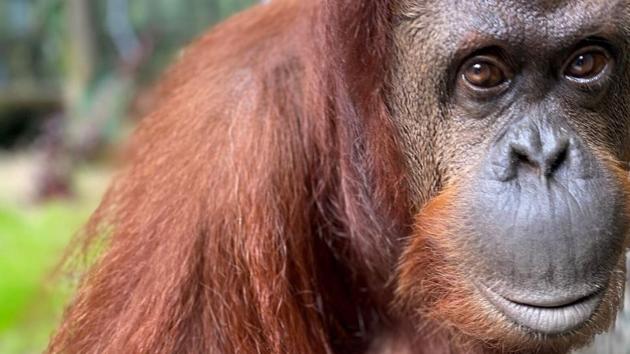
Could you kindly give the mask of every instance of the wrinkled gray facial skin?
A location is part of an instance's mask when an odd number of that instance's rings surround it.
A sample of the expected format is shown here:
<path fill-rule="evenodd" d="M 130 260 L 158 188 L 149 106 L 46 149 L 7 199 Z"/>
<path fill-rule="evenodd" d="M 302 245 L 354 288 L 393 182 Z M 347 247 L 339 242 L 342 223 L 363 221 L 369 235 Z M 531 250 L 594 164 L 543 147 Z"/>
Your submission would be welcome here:
<path fill-rule="evenodd" d="M 605 157 L 626 162 L 630 157 L 630 0 L 534 1 L 530 0 L 440 1 L 405 0 L 397 7 L 394 36 L 395 52 L 388 103 L 399 134 L 408 169 L 413 201 L 418 210 L 444 187 L 456 183 L 461 199 L 457 204 L 462 222 L 457 236 L 463 247 L 470 248 L 471 256 L 462 263 L 476 272 L 469 277 L 500 312 L 519 325 L 544 334 L 560 334 L 577 328 L 590 318 L 607 287 L 610 276 L 622 263 L 627 226 L 624 194 L 618 178 L 610 169 Z M 506 76 L 497 86 L 481 89 L 467 81 L 466 70 L 489 57 Z M 567 70 L 583 55 L 594 51 L 606 65 L 594 77 L 576 78 Z"/>

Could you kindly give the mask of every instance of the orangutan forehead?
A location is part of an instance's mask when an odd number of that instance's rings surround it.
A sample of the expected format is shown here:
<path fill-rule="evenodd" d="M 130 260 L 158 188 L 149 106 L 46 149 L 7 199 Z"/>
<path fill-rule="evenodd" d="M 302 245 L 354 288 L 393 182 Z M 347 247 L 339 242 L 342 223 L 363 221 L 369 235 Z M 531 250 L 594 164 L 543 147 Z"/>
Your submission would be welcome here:
<path fill-rule="evenodd" d="M 473 34 L 477 37 L 486 37 L 507 42 L 515 42 L 519 44 L 530 44 L 571 43 L 585 36 L 595 36 L 600 35 L 626 37 L 630 20 L 630 0 L 483 0 L 473 1 L 451 0 L 403 0 L 400 13 L 403 17 L 416 21 L 419 28 L 427 18 L 441 18 L 441 27 L 451 33 L 469 37 Z"/>
<path fill-rule="evenodd" d="M 529 15 L 533 14 L 538 15 L 551 15 L 561 13 L 574 16 L 583 13 L 588 13 L 593 12 L 598 13 L 610 11 L 630 6 L 630 0 L 401 0 L 400 3 L 404 7 L 413 7 L 422 8 L 439 7 L 443 9 L 449 7 L 461 10 L 468 10 L 473 9 L 480 11 L 502 12 L 513 16 L 514 14 Z"/>

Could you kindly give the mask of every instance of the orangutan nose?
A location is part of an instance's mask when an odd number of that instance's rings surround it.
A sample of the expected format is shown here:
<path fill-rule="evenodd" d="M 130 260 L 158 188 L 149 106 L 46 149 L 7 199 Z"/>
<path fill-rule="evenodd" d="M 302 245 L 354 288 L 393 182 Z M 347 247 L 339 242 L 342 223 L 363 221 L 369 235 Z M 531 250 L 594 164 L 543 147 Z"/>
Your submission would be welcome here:
<path fill-rule="evenodd" d="M 544 179 L 554 178 L 558 172 L 572 163 L 579 165 L 583 161 L 569 161 L 570 152 L 574 147 L 565 128 L 552 125 L 540 126 L 527 120 L 509 129 L 493 148 L 491 154 L 492 171 L 495 179 L 504 182 L 517 178 L 526 178 L 533 174 Z M 576 156 L 581 154 L 572 154 Z"/>

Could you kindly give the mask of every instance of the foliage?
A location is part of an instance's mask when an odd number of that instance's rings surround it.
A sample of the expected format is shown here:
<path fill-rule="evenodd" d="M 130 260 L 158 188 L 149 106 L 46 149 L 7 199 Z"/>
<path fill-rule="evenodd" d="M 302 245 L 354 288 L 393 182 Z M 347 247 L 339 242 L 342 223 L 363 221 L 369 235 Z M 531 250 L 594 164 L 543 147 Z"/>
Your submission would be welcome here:
<path fill-rule="evenodd" d="M 112 70 L 120 59 L 108 22 L 116 12 L 111 8 L 126 10 L 124 16 L 129 19 L 131 28 L 139 36 L 149 36 L 151 41 L 156 44 L 151 63 L 143 67 L 145 79 L 152 77 L 170 60 L 172 53 L 208 26 L 227 16 L 252 4 L 254 0 L 104 0 L 90 3 L 92 28 L 98 60 L 96 71 L 103 75 Z M 69 25 L 67 0 L 8 0 L 0 2 L 0 52 L 9 53 L 0 57 L 0 87 L 8 82 L 41 80 L 56 82 L 64 78 L 63 65 Z"/>
<path fill-rule="evenodd" d="M 34 353 L 42 351 L 67 299 L 70 287 L 68 283 L 57 280 L 53 281 L 51 270 L 58 261 L 73 232 L 79 228 L 88 215 L 94 203 L 94 201 L 77 203 L 55 203 L 33 208 L 28 208 L 5 205 L 0 205 L 0 268 L 2 275 L 0 279 L 0 341 L 0 353 Z"/>

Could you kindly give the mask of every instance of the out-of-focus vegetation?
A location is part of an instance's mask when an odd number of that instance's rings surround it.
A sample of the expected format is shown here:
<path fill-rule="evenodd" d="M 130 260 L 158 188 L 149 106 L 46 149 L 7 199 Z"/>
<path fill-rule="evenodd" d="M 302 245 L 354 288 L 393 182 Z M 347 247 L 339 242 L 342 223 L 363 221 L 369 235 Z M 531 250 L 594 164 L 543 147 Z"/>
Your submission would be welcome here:
<path fill-rule="evenodd" d="M 251 0 L 2 0 L 0 4 L 0 354 L 38 353 L 43 350 L 71 292 L 76 276 L 53 277 L 53 271 L 70 239 L 97 205 L 111 174 L 111 153 L 151 102 L 148 89 L 180 48 L 213 23 L 255 2 Z"/>
<path fill-rule="evenodd" d="M 50 332 L 54 327 L 61 309 L 69 293 L 64 281 L 58 280 L 47 284 L 46 279 L 50 276 L 49 272 L 55 264 L 68 241 L 72 230 L 76 230 L 83 221 L 92 205 L 85 205 L 81 203 L 52 203 L 38 208 L 16 208 L 6 205 L 0 205 L 0 270 L 2 277 L 0 284 L 0 336 L 0 353 L 32 353 L 41 352 L 47 342 Z"/>
<path fill-rule="evenodd" d="M 0 147 L 9 147 L 31 140 L 39 129 L 54 130 L 62 124 L 67 147 L 74 149 L 98 147 L 120 134 L 120 124 L 128 112 L 137 91 L 146 88 L 172 58 L 177 49 L 212 23 L 250 4 L 254 0 L 53 0 L 5 0 L 0 3 Z M 65 119 L 54 118 L 56 112 L 61 112 Z"/>

